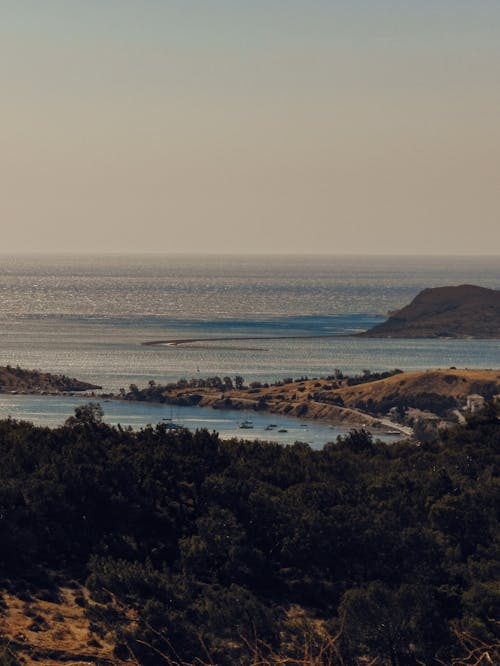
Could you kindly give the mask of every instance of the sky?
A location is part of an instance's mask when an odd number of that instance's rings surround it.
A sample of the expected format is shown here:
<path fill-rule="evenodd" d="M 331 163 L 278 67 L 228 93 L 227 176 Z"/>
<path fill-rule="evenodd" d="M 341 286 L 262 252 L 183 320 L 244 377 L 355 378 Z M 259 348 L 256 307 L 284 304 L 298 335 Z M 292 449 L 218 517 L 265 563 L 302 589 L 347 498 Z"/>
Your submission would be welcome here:
<path fill-rule="evenodd" d="M 489 0 L 0 0 L 0 252 L 164 252 L 255 253 L 500 254 L 500 1 Z"/>

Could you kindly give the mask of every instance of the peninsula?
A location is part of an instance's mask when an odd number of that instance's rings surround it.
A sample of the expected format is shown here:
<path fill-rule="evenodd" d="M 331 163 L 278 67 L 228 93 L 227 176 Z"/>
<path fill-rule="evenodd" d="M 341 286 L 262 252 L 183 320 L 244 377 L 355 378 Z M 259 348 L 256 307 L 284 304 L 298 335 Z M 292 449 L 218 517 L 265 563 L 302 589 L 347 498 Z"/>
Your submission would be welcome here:
<path fill-rule="evenodd" d="M 410 304 L 397 311 L 390 313 L 389 320 L 357 335 L 362 337 L 383 338 L 434 338 L 438 337 L 459 338 L 500 338 L 500 291 L 477 286 L 464 284 L 459 286 L 450 286 L 426 289 L 419 293 Z"/>
<path fill-rule="evenodd" d="M 54 394 L 91 391 L 96 390 L 101 390 L 101 386 L 85 382 L 63 375 L 52 374 L 38 370 L 23 369 L 18 366 L 14 367 L 7 365 L 0 368 L 0 393 Z"/>
<path fill-rule="evenodd" d="M 337 370 L 334 375 L 320 378 L 283 379 L 271 384 L 255 381 L 245 386 L 242 377 L 236 377 L 234 382 L 230 377 L 220 377 L 184 379 L 163 385 L 151 381 L 147 387 L 141 389 L 132 384 L 127 392 L 123 388 L 118 396 L 107 396 L 125 400 L 163 403 L 180 406 L 196 405 L 218 409 L 230 409 L 267 412 L 281 415 L 377 430 L 395 430 L 409 436 L 416 421 L 430 422 L 434 426 L 465 421 L 465 415 L 481 408 L 488 400 L 497 400 L 500 393 L 500 370 L 474 370 L 450 368 L 413 372 L 403 372 L 397 369 L 381 373 L 365 371 L 360 375 L 349 377 Z"/>

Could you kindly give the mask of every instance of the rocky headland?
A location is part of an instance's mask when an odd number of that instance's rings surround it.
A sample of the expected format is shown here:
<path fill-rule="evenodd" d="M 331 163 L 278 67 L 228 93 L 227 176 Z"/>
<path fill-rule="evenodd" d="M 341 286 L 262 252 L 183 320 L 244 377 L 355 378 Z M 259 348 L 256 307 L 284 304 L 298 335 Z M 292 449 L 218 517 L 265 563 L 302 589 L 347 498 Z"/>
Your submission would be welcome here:
<path fill-rule="evenodd" d="M 390 313 L 388 320 L 358 335 L 364 337 L 393 338 L 468 338 L 500 338 L 500 290 L 491 289 L 473 285 L 459 285 L 425 289 L 417 295 L 410 304 L 397 311 Z"/>
<path fill-rule="evenodd" d="M 101 386 L 85 382 L 62 375 L 53 374 L 35 370 L 24 369 L 17 366 L 15 367 L 9 366 L 0 367 L 0 393 L 55 394 L 91 391 L 101 389 Z"/>

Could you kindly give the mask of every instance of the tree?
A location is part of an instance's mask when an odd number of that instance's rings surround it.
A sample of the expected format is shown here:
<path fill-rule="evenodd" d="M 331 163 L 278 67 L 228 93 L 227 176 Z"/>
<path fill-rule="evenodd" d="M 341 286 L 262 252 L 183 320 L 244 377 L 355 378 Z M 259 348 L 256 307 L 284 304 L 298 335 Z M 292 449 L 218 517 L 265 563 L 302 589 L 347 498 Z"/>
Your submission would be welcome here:
<path fill-rule="evenodd" d="M 363 429 L 353 429 L 343 438 L 339 438 L 339 442 L 341 442 L 345 445 L 352 451 L 355 453 L 363 453 L 371 451 L 373 448 L 373 437 L 371 433 Z"/>
<path fill-rule="evenodd" d="M 344 620 L 344 628 L 347 639 L 355 653 L 389 659 L 391 666 L 404 666 L 408 664 L 429 663 L 435 651 L 445 642 L 444 636 L 446 632 L 442 616 L 439 612 L 434 596 L 427 588 L 413 585 L 403 585 L 397 589 L 391 589 L 379 582 L 373 582 L 365 587 L 350 590 L 344 594 L 340 608 L 340 615 Z"/>
<path fill-rule="evenodd" d="M 97 425 L 102 423 L 104 415 L 104 411 L 99 403 L 88 402 L 74 409 L 74 416 L 69 417 L 65 422 L 65 425 L 72 427 L 78 425 Z"/>

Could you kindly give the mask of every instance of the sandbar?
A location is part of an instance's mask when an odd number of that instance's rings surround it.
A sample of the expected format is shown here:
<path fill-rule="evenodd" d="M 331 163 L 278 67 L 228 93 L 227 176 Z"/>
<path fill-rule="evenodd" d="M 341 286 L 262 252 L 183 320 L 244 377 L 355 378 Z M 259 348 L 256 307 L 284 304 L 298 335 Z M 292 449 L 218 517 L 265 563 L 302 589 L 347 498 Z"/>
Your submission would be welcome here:
<path fill-rule="evenodd" d="M 234 336 L 206 338 L 191 338 L 164 340 L 146 341 L 141 344 L 145 346 L 169 346 L 167 347 L 191 346 L 197 349 L 228 349 L 229 347 L 219 346 L 214 346 L 209 343 L 216 342 L 262 341 L 277 340 L 312 339 L 341 338 L 350 336 L 335 334 L 326 334 L 320 335 L 307 334 L 303 335 L 285 335 L 263 336 Z M 247 347 L 230 347 L 231 349 L 250 351 L 261 351 L 263 348 Z"/>

